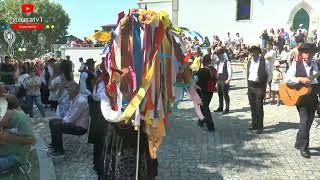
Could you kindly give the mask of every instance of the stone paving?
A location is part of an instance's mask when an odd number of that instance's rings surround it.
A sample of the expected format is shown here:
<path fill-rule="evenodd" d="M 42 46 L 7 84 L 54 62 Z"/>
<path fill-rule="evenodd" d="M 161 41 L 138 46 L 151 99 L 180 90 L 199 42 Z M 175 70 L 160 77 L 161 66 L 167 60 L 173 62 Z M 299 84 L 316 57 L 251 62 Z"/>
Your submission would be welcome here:
<path fill-rule="evenodd" d="M 197 126 L 197 120 L 191 101 L 184 101 L 179 104 L 179 112 L 170 118 L 167 130 L 167 136 L 158 153 L 159 163 L 159 170 L 158 180 L 189 180 L 242 179 L 320 179 L 320 168 L 319 164 L 320 156 L 320 129 L 315 128 L 315 122 L 311 130 L 310 141 L 311 151 L 312 155 L 311 159 L 305 159 L 300 156 L 299 152 L 293 147 L 297 131 L 299 121 L 297 112 L 294 107 L 290 108 L 283 105 L 279 106 L 267 104 L 264 106 L 265 112 L 265 130 L 263 134 L 259 135 L 247 130 L 250 124 L 250 110 L 246 93 L 246 85 L 245 74 L 241 66 L 233 66 L 234 71 L 230 94 L 231 100 L 230 114 L 224 115 L 220 113 L 212 113 L 216 128 L 216 132 L 208 132 Z M 64 160 L 54 161 L 56 171 L 57 179 L 79 179 L 83 180 L 88 179 L 98 179 L 92 169 L 92 146 L 88 146 L 82 150 L 80 157 L 76 155 L 79 145 L 77 137 L 69 136 L 65 136 L 65 144 L 66 154 Z M 48 130 L 48 124 L 46 120 L 41 120 L 34 123 L 35 127 L 48 143 L 50 139 L 50 134 Z M 215 93 L 210 106 L 212 111 L 217 108 L 218 97 Z"/>

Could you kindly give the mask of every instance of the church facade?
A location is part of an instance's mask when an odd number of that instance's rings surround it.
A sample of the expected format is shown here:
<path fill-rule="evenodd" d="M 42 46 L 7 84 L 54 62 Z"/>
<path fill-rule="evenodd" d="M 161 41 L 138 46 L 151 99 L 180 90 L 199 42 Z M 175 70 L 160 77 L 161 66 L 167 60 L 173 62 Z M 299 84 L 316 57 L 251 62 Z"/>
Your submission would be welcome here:
<path fill-rule="evenodd" d="M 190 29 L 195 30 L 212 39 L 212 35 L 217 35 L 222 38 L 225 37 L 227 32 L 230 32 L 234 37 L 237 32 L 244 38 L 245 43 L 251 44 L 260 42 L 259 36 L 264 29 L 276 29 L 285 28 L 287 31 L 291 25 L 296 29 L 298 28 L 299 24 L 303 24 L 304 26 L 309 32 L 314 29 L 320 30 L 320 0 L 224 0 L 226 1 L 217 0 L 138 0 L 137 4 L 141 8 L 147 7 L 148 9 L 157 11 L 164 10 L 168 12 L 174 25 L 180 27 L 186 27 Z"/>

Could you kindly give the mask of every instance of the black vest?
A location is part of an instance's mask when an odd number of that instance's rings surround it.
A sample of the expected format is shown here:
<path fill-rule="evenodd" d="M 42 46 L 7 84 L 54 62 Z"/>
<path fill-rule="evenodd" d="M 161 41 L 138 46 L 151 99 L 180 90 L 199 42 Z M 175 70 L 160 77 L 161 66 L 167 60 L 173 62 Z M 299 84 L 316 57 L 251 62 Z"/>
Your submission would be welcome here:
<path fill-rule="evenodd" d="M 86 85 L 88 90 L 92 93 L 94 88 L 91 82 L 95 79 L 95 77 L 93 73 L 89 71 L 87 71 L 88 75 L 88 78 L 86 80 Z"/>
<path fill-rule="evenodd" d="M 260 57 L 260 60 L 258 70 L 258 80 L 260 81 L 256 82 L 253 82 L 248 80 L 248 86 L 265 87 L 267 83 L 268 76 L 265 66 L 265 59 L 262 57 Z M 247 65 L 247 79 L 249 79 L 250 68 L 251 64 L 251 60 L 250 60 Z"/>
<path fill-rule="evenodd" d="M 219 80 L 223 81 L 227 80 L 229 75 L 228 72 L 227 67 L 227 63 L 229 62 L 225 61 L 224 60 L 224 64 L 222 73 L 218 74 L 217 79 L 217 80 L 221 81 Z M 219 62 L 218 66 L 219 68 L 219 66 L 221 62 Z"/>
<path fill-rule="evenodd" d="M 311 93 L 305 96 L 303 96 L 300 102 L 297 106 L 306 106 L 313 105 L 311 106 L 316 107 L 318 103 L 317 94 L 319 88 L 318 85 L 314 84 L 310 85 L 312 86 Z M 304 66 L 304 64 L 302 60 L 298 60 L 300 61 L 296 61 L 296 72 L 295 77 L 308 77 L 306 70 Z"/>

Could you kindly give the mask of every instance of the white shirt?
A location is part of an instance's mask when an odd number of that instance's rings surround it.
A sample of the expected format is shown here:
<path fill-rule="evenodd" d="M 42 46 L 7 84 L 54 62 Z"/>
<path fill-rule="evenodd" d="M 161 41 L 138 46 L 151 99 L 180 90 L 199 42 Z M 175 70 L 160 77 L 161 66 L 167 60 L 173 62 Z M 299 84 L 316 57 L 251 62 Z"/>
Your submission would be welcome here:
<path fill-rule="evenodd" d="M 222 74 L 223 72 L 224 63 L 227 63 L 227 65 L 228 79 L 226 80 L 231 80 L 232 75 L 232 71 L 231 64 L 229 61 L 222 61 L 224 62 L 220 62 L 218 66 L 217 71 L 218 74 Z"/>
<path fill-rule="evenodd" d="M 72 100 L 71 100 L 69 109 L 68 110 L 65 117 L 63 117 L 63 122 L 66 123 L 71 123 L 79 127 L 81 127 L 85 129 L 88 129 L 89 117 L 89 106 L 86 98 L 79 94 Z"/>
<path fill-rule="evenodd" d="M 284 80 L 284 82 L 292 85 L 297 84 L 299 84 L 299 79 L 295 76 L 296 74 L 296 62 L 293 62 L 289 69 L 288 70 L 286 76 Z M 313 61 L 312 60 L 310 67 L 304 60 L 303 63 L 308 77 L 310 77 L 310 71 L 313 66 L 313 75 L 314 75 L 318 72 L 318 68 L 317 64 Z M 313 79 L 311 82 L 311 84 L 316 84 L 318 83 L 317 79 Z"/>
<path fill-rule="evenodd" d="M 231 44 L 231 37 L 229 36 L 227 36 L 224 41 L 224 43 L 228 48 Z"/>
<path fill-rule="evenodd" d="M 86 81 L 88 77 L 88 73 L 86 72 L 82 72 L 80 75 L 80 85 L 79 83 L 80 87 L 80 93 L 85 96 L 91 95 L 91 93 L 87 88 L 87 86 Z"/>
<path fill-rule="evenodd" d="M 30 77 L 28 76 L 30 75 L 26 73 L 21 75 L 20 75 L 18 79 L 18 83 L 19 85 L 23 85 L 24 89 L 25 87 L 25 82 L 26 78 Z"/>
<path fill-rule="evenodd" d="M 290 56 L 289 52 L 287 52 L 283 50 L 281 53 L 280 58 L 281 61 L 285 61 L 289 62 Z"/>
<path fill-rule="evenodd" d="M 47 85 L 46 78 L 46 72 L 44 69 L 40 76 L 41 81 L 43 84 Z M 48 66 L 48 70 L 50 77 L 53 75 L 53 67 L 49 65 Z"/>
<path fill-rule="evenodd" d="M 93 99 L 97 101 L 101 101 L 102 98 L 105 94 L 105 83 L 102 81 L 98 83 L 98 84 L 94 89 L 92 95 Z"/>
<path fill-rule="evenodd" d="M 276 54 L 277 54 L 275 50 L 273 49 L 271 50 L 269 50 L 265 55 L 265 59 L 269 61 L 273 66 L 274 63 L 276 58 Z"/>
<path fill-rule="evenodd" d="M 238 45 L 243 43 L 243 38 L 239 36 L 240 37 L 236 36 L 235 39 L 235 43 L 238 44 Z"/>
<path fill-rule="evenodd" d="M 55 90 L 50 90 L 49 100 L 52 101 L 58 101 L 59 97 L 60 88 L 59 87 Z M 55 77 L 55 78 L 51 80 L 49 87 L 53 87 L 58 86 L 62 83 L 62 79 L 61 76 L 59 76 Z"/>
<path fill-rule="evenodd" d="M 53 67 L 50 65 L 48 65 L 48 71 L 51 77 L 53 74 Z"/>
<path fill-rule="evenodd" d="M 299 30 L 301 30 L 301 33 L 307 35 L 307 31 L 308 32 L 305 28 L 301 29 L 303 28 L 299 28 L 296 33 L 298 36 L 299 34 Z"/>
<path fill-rule="evenodd" d="M 258 76 L 258 72 L 260 61 L 260 57 L 259 57 L 256 63 L 253 59 L 251 59 L 251 63 L 249 69 L 249 75 L 248 80 L 251 81 L 258 82 L 259 80 Z M 265 61 L 265 69 L 267 73 L 268 77 L 267 78 L 267 82 L 270 82 L 272 79 L 272 69 L 270 69 L 270 66 L 268 61 Z"/>

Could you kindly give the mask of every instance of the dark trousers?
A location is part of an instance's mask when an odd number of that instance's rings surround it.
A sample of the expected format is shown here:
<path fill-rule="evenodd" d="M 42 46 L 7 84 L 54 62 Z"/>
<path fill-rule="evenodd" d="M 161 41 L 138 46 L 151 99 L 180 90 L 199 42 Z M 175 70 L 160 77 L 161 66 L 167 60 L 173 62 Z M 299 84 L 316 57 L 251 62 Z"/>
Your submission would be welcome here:
<path fill-rule="evenodd" d="M 214 129 L 214 125 L 211 114 L 209 106 L 211 99 L 213 95 L 213 93 L 211 92 L 202 91 L 198 91 L 199 96 L 200 95 L 202 102 L 203 105 L 200 107 L 203 114 L 205 118 L 204 121 L 199 121 L 200 126 L 203 126 L 203 123 L 205 123 L 209 131 L 213 131 Z"/>
<path fill-rule="evenodd" d="M 50 101 L 50 108 L 55 111 L 57 110 L 58 102 L 59 101 Z"/>
<path fill-rule="evenodd" d="M 18 162 L 14 157 L 14 156 L 9 154 L 7 155 L 0 155 L 0 173 L 1 173 L 10 169 L 16 166 L 17 166 Z"/>
<path fill-rule="evenodd" d="M 266 88 L 264 87 L 250 87 L 249 85 L 248 90 L 248 97 L 250 105 L 251 110 L 252 124 L 251 123 L 252 128 L 259 130 L 263 130 L 263 123 L 264 113 L 263 106 L 263 102 L 266 92 Z"/>
<path fill-rule="evenodd" d="M 299 128 L 296 139 L 295 147 L 299 149 L 304 151 L 309 149 L 309 135 L 311 126 L 314 119 L 316 108 L 311 102 L 309 105 L 301 106 L 299 107 L 298 105 L 297 109 L 299 113 L 300 121 Z"/>
<path fill-rule="evenodd" d="M 230 88 L 229 84 L 225 84 L 225 81 L 219 81 L 221 80 L 217 81 L 217 88 L 219 99 L 219 109 L 223 109 L 223 100 L 224 100 L 226 105 L 225 109 L 228 110 L 229 110 L 230 101 L 229 92 L 229 86 Z"/>
<path fill-rule="evenodd" d="M 49 121 L 50 132 L 51 130 L 52 146 L 54 147 L 55 151 L 62 152 L 64 152 L 63 145 L 63 141 L 62 137 L 63 133 L 67 134 L 78 135 L 76 136 L 84 135 L 87 131 L 87 130 L 81 127 L 75 126 L 74 124 L 70 123 L 63 123 L 61 119 L 53 119 Z"/>
<path fill-rule="evenodd" d="M 105 143 L 105 139 L 101 138 L 97 138 L 96 143 L 94 145 L 94 152 L 93 156 L 94 154 L 93 161 L 94 167 L 98 174 L 103 174 L 104 160 L 104 151 Z M 104 135 L 103 137 L 105 137 Z"/>

